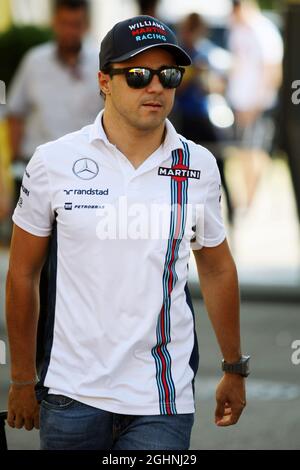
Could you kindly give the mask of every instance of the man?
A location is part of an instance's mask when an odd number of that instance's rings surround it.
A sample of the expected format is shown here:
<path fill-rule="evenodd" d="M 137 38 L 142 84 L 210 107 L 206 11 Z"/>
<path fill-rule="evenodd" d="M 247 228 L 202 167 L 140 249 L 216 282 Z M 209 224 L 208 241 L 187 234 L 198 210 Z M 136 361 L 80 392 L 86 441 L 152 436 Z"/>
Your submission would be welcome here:
<path fill-rule="evenodd" d="M 233 222 L 233 209 L 229 189 L 227 184 L 224 166 L 224 158 L 222 154 L 221 144 L 222 134 L 211 121 L 209 113 L 208 97 L 209 93 L 220 92 L 221 75 L 220 72 L 216 73 L 210 62 L 210 53 L 213 48 L 214 52 L 217 48 L 211 41 L 207 39 L 207 27 L 203 18 L 197 13 L 192 13 L 184 17 L 179 26 L 179 30 L 180 44 L 193 60 L 193 65 L 189 69 L 189 73 L 186 73 L 182 84 L 177 92 L 174 109 L 175 114 L 174 118 L 180 133 L 190 140 L 205 146 L 213 153 L 217 161 L 227 205 L 228 222 Z M 214 82 L 219 81 L 219 85 L 212 87 L 211 76 L 214 76 Z"/>
<path fill-rule="evenodd" d="M 229 37 L 229 47 L 233 60 L 233 64 L 228 83 L 228 98 L 235 113 L 235 137 L 240 147 L 241 174 L 245 190 L 244 201 L 244 209 L 250 208 L 254 198 L 258 184 L 269 163 L 269 158 L 275 133 L 274 112 L 278 103 L 278 93 L 282 80 L 283 43 L 279 32 L 274 24 L 261 13 L 256 1 L 252 0 L 233 0 L 232 20 Z"/>
<path fill-rule="evenodd" d="M 105 110 L 98 115 L 94 124 L 51 143 L 39 147 L 27 167 L 23 182 L 25 192 L 13 216 L 15 223 L 7 285 L 7 322 L 10 341 L 12 384 L 9 395 L 9 423 L 12 427 L 31 429 L 38 426 L 39 410 L 34 391 L 39 278 L 50 241 L 49 282 L 46 320 L 40 318 L 44 324 L 43 350 L 36 395 L 41 403 L 40 422 L 41 449 L 188 449 L 194 417 L 194 378 L 199 363 L 192 306 L 186 287 L 191 240 L 193 245 L 206 304 L 224 356 L 226 371 L 217 391 L 216 424 L 220 426 L 235 425 L 245 405 L 244 378 L 248 359 L 241 356 L 239 330 L 239 299 L 236 269 L 227 245 L 220 210 L 220 179 L 214 157 L 205 149 L 179 136 L 167 118 L 173 104 L 175 91 L 191 58 L 178 46 L 175 36 L 166 25 L 153 17 L 139 16 L 116 24 L 101 43 L 99 82 L 101 93 L 105 95 Z M 158 219 L 161 208 L 164 216 Z"/>
<path fill-rule="evenodd" d="M 98 113 L 101 102 L 97 97 L 98 92 L 95 77 L 97 70 L 96 50 L 88 42 L 83 40 L 88 29 L 89 17 L 89 5 L 87 0 L 55 0 L 54 5 L 53 28 L 55 40 L 32 49 L 26 54 L 14 79 L 8 98 L 7 105 L 13 161 L 13 166 L 16 183 L 16 196 L 19 197 L 21 182 L 25 167 L 37 146 L 60 137 L 65 134 L 76 130 L 93 121 Z"/>
<path fill-rule="evenodd" d="M 155 17 L 157 17 L 157 9 L 159 1 L 160 0 L 136 0 L 137 6 L 138 4 L 139 15 L 145 15 Z"/>

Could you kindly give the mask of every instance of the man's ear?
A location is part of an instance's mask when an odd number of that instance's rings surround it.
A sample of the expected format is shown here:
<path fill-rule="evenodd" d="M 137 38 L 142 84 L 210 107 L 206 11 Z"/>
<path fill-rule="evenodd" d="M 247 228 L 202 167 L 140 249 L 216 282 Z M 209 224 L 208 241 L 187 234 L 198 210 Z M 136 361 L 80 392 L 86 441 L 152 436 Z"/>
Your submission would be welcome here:
<path fill-rule="evenodd" d="M 110 85 L 111 79 L 109 74 L 101 71 L 99 71 L 98 74 L 98 79 L 99 83 L 100 91 L 106 95 L 109 95 L 111 91 L 110 90 Z"/>

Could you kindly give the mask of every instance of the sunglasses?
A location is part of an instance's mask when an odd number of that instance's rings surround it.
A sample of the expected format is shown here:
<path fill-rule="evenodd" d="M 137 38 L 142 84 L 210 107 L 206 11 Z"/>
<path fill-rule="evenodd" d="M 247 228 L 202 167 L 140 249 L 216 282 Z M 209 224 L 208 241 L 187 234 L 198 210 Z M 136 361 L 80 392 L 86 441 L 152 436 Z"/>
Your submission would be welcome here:
<path fill-rule="evenodd" d="M 136 67 L 118 68 L 114 68 L 110 69 L 109 74 L 111 76 L 124 74 L 129 87 L 137 89 L 143 88 L 150 84 L 152 80 L 154 75 L 158 76 L 160 82 L 164 88 L 168 88 L 170 89 L 177 88 L 180 84 L 182 80 L 185 70 L 183 67 L 173 66 L 163 66 L 158 69 L 154 69 L 146 67 Z"/>

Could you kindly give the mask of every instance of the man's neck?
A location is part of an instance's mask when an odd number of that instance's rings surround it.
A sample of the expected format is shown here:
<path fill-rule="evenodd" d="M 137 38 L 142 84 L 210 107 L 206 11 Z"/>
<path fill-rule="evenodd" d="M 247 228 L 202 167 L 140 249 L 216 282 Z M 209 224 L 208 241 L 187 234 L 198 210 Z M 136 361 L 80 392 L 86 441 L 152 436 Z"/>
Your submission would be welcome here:
<path fill-rule="evenodd" d="M 79 55 L 81 50 L 81 45 L 80 47 L 71 49 L 72 48 L 66 48 L 60 47 L 58 44 L 57 49 L 57 53 L 59 60 L 69 67 L 73 67 L 77 65 L 79 59 Z"/>
<path fill-rule="evenodd" d="M 166 127 L 164 123 L 156 129 L 146 130 L 136 129 L 123 122 L 121 123 L 116 119 L 110 119 L 109 115 L 104 111 L 102 122 L 104 130 L 109 141 L 118 148 L 121 153 L 125 155 L 132 165 L 137 168 L 152 154 L 157 150 L 164 141 L 166 132 Z"/>

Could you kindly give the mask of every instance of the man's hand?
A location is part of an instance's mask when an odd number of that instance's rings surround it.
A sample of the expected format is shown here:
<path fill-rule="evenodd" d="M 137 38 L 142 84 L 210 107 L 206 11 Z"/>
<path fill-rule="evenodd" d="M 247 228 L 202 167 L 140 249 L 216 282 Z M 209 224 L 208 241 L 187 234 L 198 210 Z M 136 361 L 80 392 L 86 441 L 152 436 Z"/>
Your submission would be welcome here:
<path fill-rule="evenodd" d="M 243 410 L 246 405 L 245 386 L 245 380 L 242 376 L 235 374 L 225 373 L 216 390 L 216 397 L 217 405 L 215 413 L 215 422 L 217 426 L 229 426 L 237 423 Z"/>
<path fill-rule="evenodd" d="M 39 430 L 39 405 L 36 399 L 34 385 L 18 386 L 12 385 L 10 388 L 8 400 L 8 414 L 7 423 L 13 428 L 21 429 L 24 426 L 26 430 L 31 431 L 34 427 Z"/>

